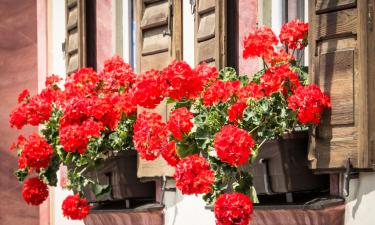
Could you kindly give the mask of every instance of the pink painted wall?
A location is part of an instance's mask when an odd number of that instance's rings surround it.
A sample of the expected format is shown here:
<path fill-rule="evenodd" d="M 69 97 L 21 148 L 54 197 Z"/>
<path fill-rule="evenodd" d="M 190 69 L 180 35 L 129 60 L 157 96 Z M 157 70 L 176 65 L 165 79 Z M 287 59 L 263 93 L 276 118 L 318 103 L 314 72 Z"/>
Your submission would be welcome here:
<path fill-rule="evenodd" d="M 17 138 L 19 131 L 9 128 L 9 112 L 16 106 L 18 93 L 25 88 L 29 89 L 31 93 L 36 93 L 38 88 L 37 67 L 37 47 L 36 42 L 37 38 L 36 19 L 36 0 L 1 0 L 0 5 L 0 79 L 0 162 L 0 197 L 1 201 L 0 208 L 0 225 L 35 225 L 39 224 L 39 220 L 38 207 L 26 205 L 22 198 L 21 192 L 22 186 L 16 179 L 13 173 L 17 166 L 17 158 L 14 152 L 9 151 L 10 144 Z M 38 130 L 35 128 L 28 127 L 21 133 L 28 134 Z"/>
<path fill-rule="evenodd" d="M 97 23 L 96 29 L 97 51 L 97 70 L 100 71 L 103 67 L 104 61 L 112 56 L 112 17 L 114 16 L 112 8 L 112 4 L 114 4 L 114 0 L 101 0 L 96 2 L 96 25 Z"/>
<path fill-rule="evenodd" d="M 252 31 L 256 28 L 256 24 L 258 21 L 258 0 L 238 0 L 238 13 L 239 19 L 238 23 L 239 31 L 238 37 L 239 37 L 238 47 L 239 59 L 238 65 L 240 74 L 246 74 L 252 76 L 258 69 L 258 60 L 248 60 L 250 59 L 245 60 L 242 58 L 243 46 L 243 41 L 244 37 L 248 35 Z"/>

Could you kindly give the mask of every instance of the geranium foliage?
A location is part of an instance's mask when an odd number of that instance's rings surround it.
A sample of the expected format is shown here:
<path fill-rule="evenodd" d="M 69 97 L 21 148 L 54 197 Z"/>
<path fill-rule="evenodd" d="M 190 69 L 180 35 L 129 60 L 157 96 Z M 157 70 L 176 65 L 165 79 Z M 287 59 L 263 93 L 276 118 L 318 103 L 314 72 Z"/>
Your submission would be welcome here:
<path fill-rule="evenodd" d="M 244 40 L 243 58 L 261 58 L 264 67 L 258 72 L 250 76 L 239 76 L 234 68 L 224 68 L 219 71 L 214 67 L 202 64 L 192 68 L 184 61 L 174 61 L 163 69 L 159 70 L 152 69 L 136 76 L 130 66 L 117 56 L 105 62 L 104 69 L 98 73 L 90 68 L 83 68 L 68 76 L 62 86 L 60 77 L 54 75 L 47 78 L 45 90 L 33 96 L 26 90 L 19 95 L 17 108 L 10 113 L 10 126 L 20 129 L 26 125 L 43 125 L 40 135 L 34 134 L 27 138 L 20 136 L 11 148 L 17 152 L 19 157 L 19 169 L 16 173 L 19 180 L 23 181 L 30 175 L 36 173 L 40 178 L 32 178 L 24 183 L 24 198 L 28 203 L 38 205 L 47 198 L 46 184 L 55 186 L 57 181 L 56 173 L 60 164 L 69 165 L 69 187 L 78 193 L 65 199 L 62 207 L 65 216 L 71 219 L 83 219 L 89 212 L 90 208 L 84 197 L 84 187 L 89 186 L 93 187 L 97 195 L 105 194 L 110 188 L 84 176 L 84 172 L 87 168 L 96 167 L 98 161 L 105 158 L 108 152 L 135 149 L 144 160 L 152 160 L 162 156 L 176 171 L 174 176 L 177 188 L 184 194 L 204 194 L 203 198 L 210 204 L 214 204 L 214 208 L 217 224 L 248 224 L 253 210 L 252 205 L 257 200 L 250 173 L 242 169 L 242 165 L 251 164 L 257 156 L 264 142 L 293 131 L 296 127 L 304 129 L 317 125 L 320 121 L 323 110 L 330 107 L 329 98 L 314 84 L 307 84 L 307 68 L 302 66 L 294 53 L 301 51 L 307 46 L 308 24 L 296 20 L 284 25 L 278 38 L 269 27 L 261 27 L 250 33 Z M 167 102 L 172 108 L 167 122 L 158 113 L 143 110 L 137 114 L 137 107 L 154 109 L 162 102 Z"/>

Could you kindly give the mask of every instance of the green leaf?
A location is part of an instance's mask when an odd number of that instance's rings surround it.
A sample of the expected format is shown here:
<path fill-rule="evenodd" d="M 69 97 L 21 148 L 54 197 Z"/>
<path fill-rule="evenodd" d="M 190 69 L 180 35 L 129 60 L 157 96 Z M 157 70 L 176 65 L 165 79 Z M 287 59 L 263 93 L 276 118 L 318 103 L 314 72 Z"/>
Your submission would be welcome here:
<path fill-rule="evenodd" d="M 97 198 L 98 198 L 103 195 L 107 193 L 110 193 L 111 189 L 111 187 L 112 186 L 108 185 L 92 184 L 91 186 L 92 190 Z"/>
<path fill-rule="evenodd" d="M 184 158 L 190 155 L 196 154 L 200 152 L 198 148 L 197 147 L 194 142 L 180 143 L 182 142 L 178 143 L 177 142 L 176 150 L 177 154 L 180 158 Z"/>
<path fill-rule="evenodd" d="M 250 189 L 249 195 L 253 203 L 257 204 L 258 202 L 259 204 L 259 201 L 256 190 L 254 186 L 251 186 Z"/>
<path fill-rule="evenodd" d="M 15 171 L 15 175 L 20 182 L 23 182 L 28 175 L 29 173 L 29 169 L 27 168 L 23 168 L 25 169 L 19 169 Z"/>
<path fill-rule="evenodd" d="M 238 76 L 234 68 L 228 67 L 224 67 L 226 68 L 221 69 L 219 73 L 219 78 L 223 80 L 224 81 L 231 81 L 238 80 Z"/>

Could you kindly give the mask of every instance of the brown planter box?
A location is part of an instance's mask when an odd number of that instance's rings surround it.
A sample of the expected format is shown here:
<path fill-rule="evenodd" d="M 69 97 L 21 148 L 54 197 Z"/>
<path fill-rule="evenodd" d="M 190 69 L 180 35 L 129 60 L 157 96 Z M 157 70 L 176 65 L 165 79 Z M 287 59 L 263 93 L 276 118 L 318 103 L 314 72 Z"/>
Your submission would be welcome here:
<path fill-rule="evenodd" d="M 259 154 L 254 163 L 249 169 L 253 175 L 253 181 L 257 194 L 275 194 L 295 192 L 305 191 L 320 190 L 326 188 L 328 183 L 327 181 L 328 177 L 325 175 L 314 175 L 308 166 L 309 164 L 307 159 L 308 149 L 308 133 L 304 131 L 284 135 L 284 136 L 275 140 L 266 142 L 261 148 Z"/>
<path fill-rule="evenodd" d="M 93 179 L 98 178 L 101 185 L 109 184 L 112 188 L 111 192 L 96 199 L 95 194 L 92 192 L 90 187 L 86 187 L 84 193 L 88 201 L 92 203 L 96 202 L 115 201 L 128 199 L 129 200 L 135 199 L 146 200 L 155 198 L 155 182 L 148 182 L 144 183 L 139 180 L 136 175 L 137 169 L 137 154 L 135 150 L 131 150 L 129 151 L 122 151 L 104 160 L 102 164 L 97 170 L 91 169 L 85 172 L 85 175 Z"/>

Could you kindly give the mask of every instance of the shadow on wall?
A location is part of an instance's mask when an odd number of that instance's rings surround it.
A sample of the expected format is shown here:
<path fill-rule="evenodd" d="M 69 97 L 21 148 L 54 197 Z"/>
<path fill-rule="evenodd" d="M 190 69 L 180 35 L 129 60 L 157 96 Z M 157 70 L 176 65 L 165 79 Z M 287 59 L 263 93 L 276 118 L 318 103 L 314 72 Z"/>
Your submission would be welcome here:
<path fill-rule="evenodd" d="M 347 201 L 346 208 L 345 224 L 350 225 L 371 225 L 375 224 L 374 208 L 375 196 L 375 173 L 360 173 L 359 179 L 351 180 L 350 185 L 350 194 L 346 201 Z"/>
<path fill-rule="evenodd" d="M 30 225 L 35 225 L 39 224 L 39 214 L 38 207 L 29 206 L 24 203 L 21 193 L 22 186 L 16 179 L 13 173 L 17 166 L 17 158 L 15 153 L 9 151 L 10 144 L 17 138 L 19 131 L 9 128 L 9 112 L 16 106 L 17 100 L 17 95 L 25 88 L 29 89 L 32 94 L 37 93 L 37 51 L 36 38 L 37 34 L 36 5 L 36 0 L 0 0 L 0 100 L 0 171 L 0 225 L 11 225 L 15 224 Z M 26 128 L 22 133 L 26 135 L 36 130 L 36 128 Z"/>

